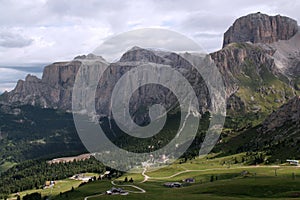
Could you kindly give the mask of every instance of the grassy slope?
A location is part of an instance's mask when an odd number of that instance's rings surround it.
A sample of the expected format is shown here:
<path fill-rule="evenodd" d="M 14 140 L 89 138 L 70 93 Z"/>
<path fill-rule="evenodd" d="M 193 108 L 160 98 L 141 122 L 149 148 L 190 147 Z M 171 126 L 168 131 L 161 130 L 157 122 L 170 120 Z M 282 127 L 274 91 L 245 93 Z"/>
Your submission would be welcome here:
<path fill-rule="evenodd" d="M 236 83 L 238 84 L 239 88 L 235 95 L 240 98 L 245 105 L 243 112 L 240 111 L 228 110 L 227 115 L 230 118 L 234 118 L 230 121 L 234 122 L 227 127 L 231 128 L 235 128 L 231 125 L 241 128 L 257 126 L 260 123 L 272 112 L 286 102 L 291 98 L 299 93 L 300 91 L 294 89 L 296 83 L 291 85 L 290 81 L 285 76 L 281 75 L 276 75 L 272 72 L 270 70 L 266 64 L 260 63 L 257 64 L 250 58 L 244 60 L 243 64 L 239 67 L 240 73 L 235 75 Z M 256 53 L 261 51 L 261 49 L 248 44 L 233 44 L 238 48 L 247 49 L 248 51 L 252 51 L 252 53 Z"/>
<path fill-rule="evenodd" d="M 89 198 L 93 200 L 100 199 L 149 199 L 153 200 L 157 199 L 161 200 L 166 199 L 225 199 L 265 199 L 269 198 L 284 199 L 288 199 L 293 196 L 300 196 L 300 168 L 296 167 L 280 166 L 246 166 L 242 164 L 238 164 L 228 165 L 230 164 L 221 165 L 222 161 L 229 161 L 232 157 L 221 157 L 223 158 L 205 159 L 196 159 L 183 164 L 176 163 L 172 165 L 157 171 L 146 173 L 152 178 L 144 183 L 138 183 L 144 178 L 139 174 L 126 174 L 117 180 L 124 180 L 125 177 L 131 177 L 135 180 L 134 184 L 146 190 L 146 193 L 131 193 L 127 196 L 122 196 L 116 195 L 112 197 L 105 195 Z M 69 191 L 61 196 L 57 196 L 55 199 L 60 200 L 67 199 L 78 200 L 88 196 L 102 193 L 112 187 L 110 181 L 97 181 L 78 188 L 73 192 Z M 167 188 L 163 186 L 163 182 L 174 181 L 179 181 L 192 176 L 196 179 L 196 183 L 180 188 Z M 185 170 L 204 170 L 202 171 L 194 171 L 180 174 L 171 178 L 166 177 Z M 240 174 L 245 170 L 251 173 L 245 177 Z M 219 178 L 210 183 L 211 175 Z M 125 187 L 122 188 L 132 190 L 131 188 Z M 277 176 L 275 176 L 275 168 L 277 171 Z M 295 173 L 295 178 L 293 178 L 292 173 Z M 236 154 L 236 157 L 241 156 Z"/>
<path fill-rule="evenodd" d="M 77 180 L 67 179 L 62 180 L 56 181 L 56 183 L 53 188 L 43 189 L 36 189 L 24 191 L 19 193 L 21 197 L 25 196 L 26 194 L 30 194 L 36 192 L 41 193 L 43 197 L 44 196 L 55 196 L 60 194 L 60 192 L 66 192 L 71 190 L 73 186 L 75 188 L 76 188 L 80 185 L 81 181 Z M 99 176 L 99 174 L 91 173 L 85 173 L 86 176 Z M 14 199 L 14 196 L 17 194 L 12 194 L 11 196 L 12 198 L 10 199 Z"/>

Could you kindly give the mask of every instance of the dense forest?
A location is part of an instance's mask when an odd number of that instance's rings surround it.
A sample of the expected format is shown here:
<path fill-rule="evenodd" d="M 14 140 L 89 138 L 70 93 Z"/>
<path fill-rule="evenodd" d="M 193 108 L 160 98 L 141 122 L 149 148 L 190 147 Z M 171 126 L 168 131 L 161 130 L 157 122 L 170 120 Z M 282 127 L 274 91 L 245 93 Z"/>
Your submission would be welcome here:
<path fill-rule="evenodd" d="M 19 192 L 25 190 L 44 187 L 43 186 L 47 180 L 53 181 L 67 178 L 79 173 L 91 172 L 96 173 L 101 173 L 105 171 L 107 167 L 103 166 L 99 161 L 92 157 L 90 159 L 82 161 L 77 161 L 66 163 L 49 164 L 45 161 L 38 161 L 34 160 L 26 161 L 11 168 L 5 172 L 0 175 L 0 194 L 3 196 L 13 193 Z"/>
<path fill-rule="evenodd" d="M 0 149 L 1 147 L 0 156 L 0 166 L 6 162 L 17 163 L 31 159 L 47 159 L 53 157 L 66 156 L 79 154 L 87 152 L 85 148 L 82 144 L 78 136 L 74 125 L 72 113 L 61 112 L 53 109 L 46 109 L 30 106 L 9 106 L 0 104 Z"/>

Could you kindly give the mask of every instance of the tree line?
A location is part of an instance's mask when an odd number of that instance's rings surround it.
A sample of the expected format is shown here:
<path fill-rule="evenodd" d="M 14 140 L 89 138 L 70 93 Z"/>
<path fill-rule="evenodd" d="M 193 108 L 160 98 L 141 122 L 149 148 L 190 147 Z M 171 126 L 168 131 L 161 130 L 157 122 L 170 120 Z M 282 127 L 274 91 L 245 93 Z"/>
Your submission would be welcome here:
<path fill-rule="evenodd" d="M 5 172 L 0 175 L 0 197 L 2 196 L 3 198 L 9 194 L 31 189 L 38 189 L 43 187 L 46 181 L 52 181 L 64 179 L 72 176 L 75 174 L 89 172 L 97 173 L 101 173 L 106 170 L 105 166 L 96 159 L 92 157 L 87 160 L 64 163 L 49 164 L 45 161 L 38 160 L 34 160 L 26 161 L 11 168 Z"/>

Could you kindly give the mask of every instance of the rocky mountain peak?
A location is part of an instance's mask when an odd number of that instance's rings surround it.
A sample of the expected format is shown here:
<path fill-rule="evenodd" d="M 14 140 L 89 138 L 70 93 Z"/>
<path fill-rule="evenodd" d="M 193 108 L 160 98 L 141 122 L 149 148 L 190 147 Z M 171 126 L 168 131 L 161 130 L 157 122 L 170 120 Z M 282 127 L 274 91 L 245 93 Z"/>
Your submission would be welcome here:
<path fill-rule="evenodd" d="M 153 51 L 146 49 L 141 48 L 136 46 L 135 46 L 122 55 L 120 62 L 126 62 L 131 61 L 129 62 L 137 61 L 148 62 L 159 63 L 163 63 L 165 59 L 158 55 Z"/>
<path fill-rule="evenodd" d="M 98 60 L 96 59 L 104 60 L 104 58 L 100 56 L 98 56 L 94 54 L 91 53 L 87 55 L 80 55 L 75 57 L 74 60 Z"/>
<path fill-rule="evenodd" d="M 25 79 L 25 81 L 32 82 L 38 82 L 39 81 L 38 77 L 34 76 L 35 75 L 28 74 Z"/>
<path fill-rule="evenodd" d="M 274 16 L 269 16 L 265 14 L 259 13 L 250 14 L 246 16 L 240 18 L 236 20 L 233 24 L 224 34 L 223 47 L 231 43 L 251 42 L 254 43 L 271 43 L 275 42 L 279 40 L 287 40 L 294 36 L 298 31 L 298 26 L 296 21 L 288 17 L 278 15 Z"/>

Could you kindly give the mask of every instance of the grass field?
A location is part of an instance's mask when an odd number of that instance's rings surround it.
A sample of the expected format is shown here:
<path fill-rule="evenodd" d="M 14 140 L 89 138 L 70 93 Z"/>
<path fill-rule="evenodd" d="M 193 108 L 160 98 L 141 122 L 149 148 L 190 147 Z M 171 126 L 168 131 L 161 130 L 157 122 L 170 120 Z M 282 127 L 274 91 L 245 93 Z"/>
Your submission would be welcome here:
<path fill-rule="evenodd" d="M 134 185 L 144 189 L 146 193 L 135 193 L 131 192 L 126 196 L 116 195 L 112 196 L 106 195 L 100 195 L 113 186 L 109 180 L 97 181 L 83 186 L 72 192 L 68 192 L 55 198 L 56 200 L 71 199 L 78 200 L 93 195 L 97 196 L 87 198 L 88 200 L 107 199 L 147 199 L 151 200 L 178 199 L 230 199 L 268 199 L 272 198 L 277 199 L 291 199 L 300 198 L 300 168 L 298 167 L 279 165 L 281 166 L 273 165 L 249 166 L 241 164 L 223 164 L 232 159 L 232 155 L 231 157 L 195 159 L 183 164 L 175 163 L 167 167 L 158 170 L 144 173 L 150 178 L 145 182 L 141 183 L 144 179 L 143 175 L 135 173 L 128 173 L 114 181 L 117 183 L 122 182 L 126 177 L 134 179 Z M 185 185 L 180 188 L 168 188 L 163 186 L 163 183 L 168 182 L 177 181 L 181 182 L 182 180 L 191 177 L 195 178 L 196 182 Z M 125 190 L 135 191 L 133 188 L 122 186 L 122 183 L 119 187 Z M 247 175 L 242 175 L 242 171 L 247 171 Z M 238 157 L 243 154 L 238 155 L 233 156 Z"/>
<path fill-rule="evenodd" d="M 273 176 L 265 176 L 264 172 L 271 175 L 273 171 L 269 168 L 262 168 L 261 171 L 262 175 L 257 174 L 256 177 L 238 177 L 215 181 L 213 182 L 197 182 L 181 188 L 167 188 L 162 185 L 164 181 L 149 181 L 145 183 L 136 183 L 134 184 L 146 190 L 146 193 L 139 194 L 131 193 L 127 196 L 114 195 L 114 196 L 103 195 L 89 199 L 95 200 L 98 199 L 147 199 L 151 200 L 176 199 L 222 199 L 267 199 L 271 198 L 282 199 L 294 199 L 291 197 L 300 197 L 300 177 L 293 180 L 293 178 L 288 176 L 290 169 L 285 168 L 281 171 L 284 176 L 278 175 L 277 177 Z M 69 192 L 55 199 L 67 199 L 82 200 L 87 196 L 98 194 L 104 192 L 113 186 L 108 181 L 99 181 L 80 187 L 73 192 Z M 198 177 L 207 175 L 198 173 Z M 220 172 L 215 175 L 220 175 Z"/>
<path fill-rule="evenodd" d="M 26 194 L 30 194 L 36 192 L 41 193 L 43 197 L 44 196 L 56 196 L 60 194 L 61 192 L 63 193 L 69 191 L 71 191 L 72 187 L 75 188 L 77 188 L 80 184 L 83 181 L 69 179 L 66 179 L 62 180 L 56 181 L 56 183 L 52 188 L 42 189 L 36 189 L 24 191 L 19 193 L 21 197 L 25 196 Z M 85 173 L 86 176 L 99 176 L 98 174 L 90 173 Z M 16 194 L 12 194 L 10 199 L 16 199 Z"/>
<path fill-rule="evenodd" d="M 52 190 L 52 199 L 59 200 L 71 199 L 73 200 L 122 199 L 128 199 L 132 200 L 143 199 L 147 200 L 182 199 L 217 199 L 226 199 L 230 200 L 239 199 L 280 199 L 278 200 L 300 198 L 300 167 L 271 165 L 249 166 L 242 164 L 228 164 L 232 160 L 233 156 L 217 158 L 213 158 L 215 154 L 209 158 L 195 159 L 182 164 L 176 163 L 156 171 L 146 171 L 144 175 L 140 173 L 127 173 L 113 182 L 121 185 L 113 186 L 110 180 L 95 181 L 78 187 L 80 182 L 67 179 L 59 182 Z M 191 177 L 196 179 L 195 183 L 186 184 L 180 188 L 168 188 L 162 185 L 166 182 L 182 182 L 182 180 Z M 117 195 L 110 196 L 102 194 L 113 187 L 120 187 L 130 192 L 127 196 Z M 122 183 L 126 177 L 135 179 L 133 185 L 144 190 L 144 193 L 137 189 L 130 186 L 124 186 L 132 183 Z M 44 195 L 49 195 L 49 190 L 38 190 Z M 30 192 L 36 191 L 26 191 L 21 194 L 23 195 Z M 72 186 L 76 189 L 73 191 L 70 190 Z M 142 183 L 146 176 L 148 177 L 146 181 Z M 235 157 L 243 156 L 241 154 L 234 156 Z M 63 191 L 63 194 L 58 194 Z"/>
<path fill-rule="evenodd" d="M 0 165 L 0 173 L 3 172 L 4 172 L 15 165 L 16 165 L 16 163 L 8 162 L 4 162 L 4 163 Z"/>

